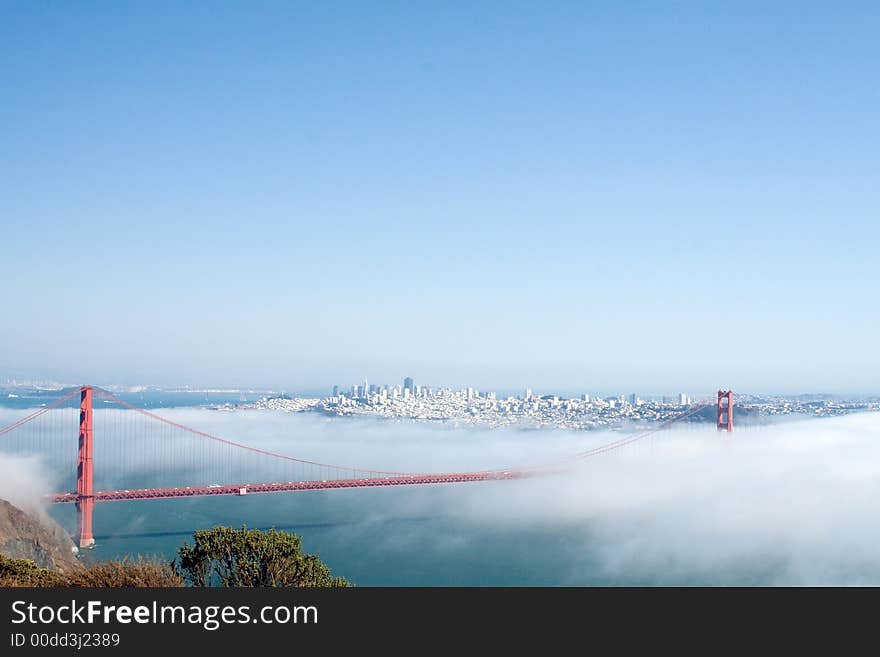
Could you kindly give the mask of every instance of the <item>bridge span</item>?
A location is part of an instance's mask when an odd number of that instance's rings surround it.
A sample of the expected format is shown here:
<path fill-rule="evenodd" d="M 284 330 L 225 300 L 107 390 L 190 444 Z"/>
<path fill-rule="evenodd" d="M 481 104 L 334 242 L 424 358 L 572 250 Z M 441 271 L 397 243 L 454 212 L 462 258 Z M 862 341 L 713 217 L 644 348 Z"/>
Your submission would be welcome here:
<path fill-rule="evenodd" d="M 430 473 L 387 471 L 329 464 L 295 457 L 223 438 L 179 423 L 133 405 L 100 388 L 82 386 L 0 429 L 0 437 L 25 434 L 28 426 L 34 428 L 33 433 L 24 436 L 22 442 L 25 451 L 39 451 L 35 445 L 46 441 L 46 436 L 63 435 L 68 431 L 67 420 L 52 414 L 52 410 L 75 410 L 75 398 L 79 396 L 78 437 L 75 466 L 75 489 L 48 495 L 47 501 L 54 504 L 75 504 L 77 508 L 80 548 L 94 545 L 92 521 L 94 505 L 100 502 L 148 500 L 348 489 L 357 489 L 517 480 L 562 471 L 577 461 L 626 447 L 667 428 L 674 423 L 697 414 L 711 404 L 694 405 L 676 416 L 649 429 L 543 464 L 474 471 Z M 115 479 L 132 480 L 131 473 L 142 471 L 147 463 L 160 475 L 178 472 L 197 472 L 215 483 L 210 484 L 121 488 L 117 486 L 102 490 L 95 486 L 95 446 L 100 445 L 98 463 L 105 462 Z M 121 420 L 117 417 L 105 429 L 113 440 L 95 440 L 94 396 L 117 408 L 134 411 Z M 733 430 L 733 392 L 718 390 L 717 425 L 719 430 Z M 151 431 L 139 433 L 139 441 L 130 437 L 132 416 L 151 426 Z M 73 469 L 74 463 L 64 460 L 73 453 L 57 443 L 46 448 L 61 453 L 62 469 Z M 260 476 L 268 470 L 275 474 L 271 482 Z M 41 427 L 42 422 L 61 422 L 57 426 Z M 180 469 L 185 462 L 190 464 L 190 470 Z M 109 455 L 114 449 L 117 454 L 113 459 Z"/>

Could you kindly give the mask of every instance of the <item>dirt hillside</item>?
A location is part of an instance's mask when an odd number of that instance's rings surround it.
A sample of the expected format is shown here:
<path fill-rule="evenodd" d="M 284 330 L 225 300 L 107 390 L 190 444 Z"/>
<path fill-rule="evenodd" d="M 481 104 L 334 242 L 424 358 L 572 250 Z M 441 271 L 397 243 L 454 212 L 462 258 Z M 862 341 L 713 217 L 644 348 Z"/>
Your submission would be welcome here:
<path fill-rule="evenodd" d="M 5 500 L 0 499 L 0 553 L 8 557 L 29 559 L 44 567 L 68 573 L 77 563 L 75 544 L 62 527 L 53 520 L 44 514 L 36 515 L 24 511 Z"/>

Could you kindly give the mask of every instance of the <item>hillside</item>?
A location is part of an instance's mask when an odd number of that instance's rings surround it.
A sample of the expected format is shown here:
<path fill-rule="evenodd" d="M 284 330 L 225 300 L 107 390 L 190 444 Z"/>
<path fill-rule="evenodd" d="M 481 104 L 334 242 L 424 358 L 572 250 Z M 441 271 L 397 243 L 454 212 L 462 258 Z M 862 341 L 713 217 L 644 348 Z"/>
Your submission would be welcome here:
<path fill-rule="evenodd" d="M 75 544 L 60 525 L 47 516 L 28 513 L 0 498 L 0 554 L 11 558 L 32 560 L 40 566 L 61 572 L 71 572 L 77 564 Z"/>

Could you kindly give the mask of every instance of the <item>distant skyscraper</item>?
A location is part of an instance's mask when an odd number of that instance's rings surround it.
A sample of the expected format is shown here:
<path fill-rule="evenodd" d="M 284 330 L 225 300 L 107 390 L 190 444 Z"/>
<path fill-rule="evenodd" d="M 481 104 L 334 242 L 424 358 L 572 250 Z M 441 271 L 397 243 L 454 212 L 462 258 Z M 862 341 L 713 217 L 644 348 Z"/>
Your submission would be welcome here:
<path fill-rule="evenodd" d="M 590 395 L 586 393 L 585 392 L 582 396 L 582 400 L 585 402 L 590 402 Z"/>
<path fill-rule="evenodd" d="M 638 404 L 638 398 L 636 394 L 635 393 L 631 393 L 629 399 L 630 404 L 634 406 Z"/>
<path fill-rule="evenodd" d="M 363 387 L 363 396 L 366 397 L 369 395 L 370 390 L 367 379 L 365 376 Z"/>
<path fill-rule="evenodd" d="M 406 377 L 404 380 L 403 387 L 405 390 L 409 390 L 411 394 L 415 393 L 415 388 L 413 379 L 410 377 Z"/>
<path fill-rule="evenodd" d="M 339 386 L 334 384 L 332 392 L 332 396 L 337 397 L 339 393 Z"/>
<path fill-rule="evenodd" d="M 531 388 L 526 388 L 525 391 L 524 399 L 526 400 L 530 400 L 531 399 L 533 395 L 532 390 Z"/>
<path fill-rule="evenodd" d="M 680 393 L 679 398 L 679 404 L 682 406 L 688 405 L 689 401 L 688 396 L 684 393 Z"/>

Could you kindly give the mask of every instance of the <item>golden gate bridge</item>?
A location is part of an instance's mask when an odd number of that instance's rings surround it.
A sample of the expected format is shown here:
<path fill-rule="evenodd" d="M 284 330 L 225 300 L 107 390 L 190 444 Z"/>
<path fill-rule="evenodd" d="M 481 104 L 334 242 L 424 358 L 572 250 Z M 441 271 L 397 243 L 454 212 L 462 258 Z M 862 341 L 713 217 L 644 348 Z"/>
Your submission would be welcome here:
<path fill-rule="evenodd" d="M 94 546 L 93 511 L 97 502 L 148 500 L 305 491 L 425 485 L 513 480 L 558 472 L 573 463 L 630 446 L 706 409 L 711 403 L 698 404 L 645 430 L 543 464 L 471 471 L 431 473 L 388 471 L 330 464 L 299 458 L 220 437 L 185 425 L 139 407 L 95 386 L 80 386 L 0 429 L 1 447 L 12 451 L 41 455 L 52 472 L 66 473 L 62 482 L 67 491 L 47 495 L 48 503 L 77 505 L 79 544 L 81 548 Z M 718 430 L 733 430 L 733 392 L 718 390 L 715 421 Z M 171 486 L 174 476 L 193 476 L 196 471 L 204 484 Z M 108 486 L 96 489 L 95 445 L 100 446 L 98 464 L 104 463 L 100 472 Z M 78 411 L 78 439 L 76 451 L 58 443 L 72 436 Z M 95 412 L 93 405 L 96 397 L 114 407 Z"/>

